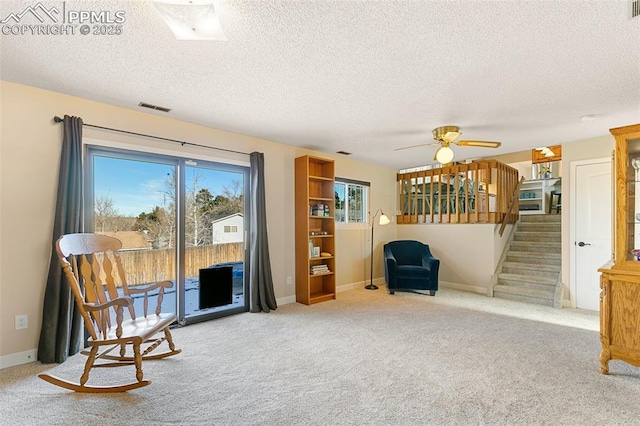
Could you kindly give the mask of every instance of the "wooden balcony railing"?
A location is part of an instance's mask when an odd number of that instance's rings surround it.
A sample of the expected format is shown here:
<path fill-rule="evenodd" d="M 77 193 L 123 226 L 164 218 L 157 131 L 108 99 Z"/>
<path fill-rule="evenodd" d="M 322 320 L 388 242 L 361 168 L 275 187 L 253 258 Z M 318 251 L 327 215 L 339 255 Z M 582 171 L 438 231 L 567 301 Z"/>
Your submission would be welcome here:
<path fill-rule="evenodd" d="M 504 219 L 505 223 L 516 223 L 518 215 L 517 205 L 509 211 L 509 205 L 518 184 L 518 170 L 495 160 L 481 160 L 465 164 L 455 164 L 427 170 L 397 174 L 400 213 L 397 217 L 397 224 L 434 223 L 501 223 Z"/>

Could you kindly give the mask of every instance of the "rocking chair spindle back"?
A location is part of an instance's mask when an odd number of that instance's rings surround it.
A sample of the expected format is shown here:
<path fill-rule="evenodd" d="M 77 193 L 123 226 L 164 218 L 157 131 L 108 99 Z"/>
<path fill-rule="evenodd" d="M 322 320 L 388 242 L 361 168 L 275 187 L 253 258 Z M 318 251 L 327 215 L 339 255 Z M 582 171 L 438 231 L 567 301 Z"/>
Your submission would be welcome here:
<path fill-rule="evenodd" d="M 162 313 L 161 305 L 165 289 L 174 286 L 170 281 L 163 281 L 140 288 L 130 288 L 127 283 L 119 252 L 122 246 L 118 239 L 104 235 L 80 233 L 61 236 L 56 245 L 57 254 L 89 335 L 88 344 L 90 351 L 82 353 L 88 356 L 79 385 L 48 374 L 42 374 L 38 377 L 56 385 L 79 392 L 121 392 L 148 385 L 150 381 L 143 380 L 142 360 L 159 359 L 177 354 L 182 351 L 175 348 L 168 326 L 177 320 L 174 313 Z M 86 386 L 90 370 L 95 367 L 129 366 L 135 365 L 137 382 L 113 386 Z M 131 294 L 142 294 L 144 299 L 143 314 L 137 318 Z M 147 308 L 150 291 L 158 290 L 155 314 L 148 315 Z M 168 342 L 169 350 L 155 355 L 149 355 L 164 341 Z M 109 354 L 114 348 L 120 348 L 119 356 Z M 125 318 L 124 311 L 126 307 L 130 318 Z M 118 290 L 118 285 L 121 289 L 121 296 Z M 133 354 L 127 354 L 129 348 Z M 104 361 L 96 364 L 97 360 Z M 140 348 L 145 345 L 144 351 Z"/>

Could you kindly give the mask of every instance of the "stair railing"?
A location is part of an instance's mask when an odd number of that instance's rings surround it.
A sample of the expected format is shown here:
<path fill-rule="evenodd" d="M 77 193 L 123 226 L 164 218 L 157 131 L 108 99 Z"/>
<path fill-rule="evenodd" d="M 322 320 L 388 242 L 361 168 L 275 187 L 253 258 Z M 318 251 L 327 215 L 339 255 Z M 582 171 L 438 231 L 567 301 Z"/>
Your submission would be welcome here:
<path fill-rule="evenodd" d="M 515 188 L 513 193 L 512 193 L 510 201 L 505 215 L 503 216 L 500 227 L 499 232 L 501 238 L 506 227 L 507 223 L 516 223 L 509 218 L 511 218 L 513 209 L 518 205 L 520 188 L 525 179 L 523 175 L 518 183 Z"/>

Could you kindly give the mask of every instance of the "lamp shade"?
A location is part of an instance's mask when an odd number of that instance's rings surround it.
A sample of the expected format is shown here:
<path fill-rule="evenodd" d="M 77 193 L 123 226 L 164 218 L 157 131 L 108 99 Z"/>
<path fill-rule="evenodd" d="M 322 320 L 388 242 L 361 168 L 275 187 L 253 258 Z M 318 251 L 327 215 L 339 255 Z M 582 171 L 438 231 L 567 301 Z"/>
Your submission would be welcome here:
<path fill-rule="evenodd" d="M 437 150 L 436 155 L 436 160 L 442 164 L 446 164 L 451 162 L 453 160 L 454 154 L 452 150 L 452 149 L 447 146 L 446 147 L 442 147 Z"/>
<path fill-rule="evenodd" d="M 178 40 L 227 40 L 214 9 L 213 1 L 197 0 L 154 0 L 154 4 Z"/>
<path fill-rule="evenodd" d="M 390 223 L 390 219 L 383 213 L 382 213 L 379 219 L 379 225 L 386 225 Z"/>

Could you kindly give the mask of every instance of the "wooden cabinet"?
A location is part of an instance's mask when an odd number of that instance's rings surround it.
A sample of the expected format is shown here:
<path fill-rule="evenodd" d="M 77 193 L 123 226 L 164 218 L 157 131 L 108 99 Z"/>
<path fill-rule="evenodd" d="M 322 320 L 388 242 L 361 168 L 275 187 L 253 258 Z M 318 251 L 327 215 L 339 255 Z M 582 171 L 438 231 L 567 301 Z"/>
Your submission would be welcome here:
<path fill-rule="evenodd" d="M 296 301 L 308 305 L 336 298 L 335 271 L 335 226 L 334 213 L 335 209 L 334 170 L 334 161 L 310 156 L 303 156 L 295 159 L 295 230 L 296 286 Z"/>
<path fill-rule="evenodd" d="M 611 134 L 615 136 L 614 173 L 615 208 L 614 227 L 614 256 L 613 261 L 599 269 L 601 273 L 600 318 L 600 330 L 602 349 L 600 356 L 600 371 L 604 374 L 608 373 L 610 359 L 623 360 L 640 368 L 640 256 L 636 253 L 640 253 L 640 124 L 611 129 Z"/>

